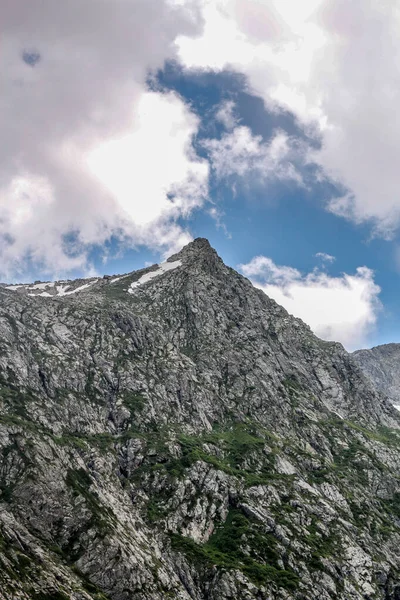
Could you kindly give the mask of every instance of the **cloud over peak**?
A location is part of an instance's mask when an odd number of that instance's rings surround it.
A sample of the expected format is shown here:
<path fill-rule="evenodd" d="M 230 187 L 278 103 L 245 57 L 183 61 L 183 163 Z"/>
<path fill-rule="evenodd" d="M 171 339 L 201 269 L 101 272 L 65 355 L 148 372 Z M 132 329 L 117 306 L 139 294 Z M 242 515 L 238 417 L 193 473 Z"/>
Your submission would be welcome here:
<path fill-rule="evenodd" d="M 44 0 L 39 4 L 15 0 L 0 7 L 2 29 L 0 123 L 2 146 L 0 153 L 0 244 L 2 277 L 23 272 L 25 262 L 34 261 L 51 274 L 75 268 L 85 269 L 91 245 L 101 244 L 112 236 L 161 249 L 175 239 L 187 239 L 187 233 L 176 223 L 177 219 L 202 203 L 206 194 L 207 166 L 194 156 L 190 141 L 197 129 L 197 121 L 178 96 L 159 92 L 149 94 L 146 83 L 150 71 L 162 68 L 164 61 L 175 57 L 175 39 L 179 34 L 191 35 L 200 31 L 195 18 L 196 8 L 168 0 L 72 0 L 66 4 Z M 68 250 L 69 238 L 74 238 L 74 252 Z M 123 191 L 117 180 L 117 174 L 127 185 Z"/>
<path fill-rule="evenodd" d="M 398 57 L 400 50 L 400 12 L 394 0 L 386 0 L 382 3 L 348 2 L 333 0 L 306 0 L 302 2 L 286 0 L 198 0 L 205 24 L 202 35 L 194 37 L 182 35 L 178 39 L 180 61 L 190 69 L 212 69 L 221 71 L 228 68 L 246 75 L 249 89 L 264 100 L 266 107 L 273 111 L 287 110 L 294 114 L 304 130 L 318 134 L 322 146 L 310 150 L 308 159 L 321 167 L 327 181 L 335 182 L 343 191 L 340 198 L 324 198 L 325 206 L 332 212 L 356 223 L 371 222 L 377 235 L 391 237 L 400 224 L 400 204 L 398 174 L 398 159 L 400 139 L 398 68 Z"/>
<path fill-rule="evenodd" d="M 376 323 L 378 313 L 381 307 L 379 300 L 380 287 L 374 282 L 374 272 L 365 266 L 357 268 L 353 275 L 345 273 L 338 277 L 331 276 L 317 269 L 305 274 L 292 267 L 276 265 L 270 258 L 263 256 L 256 256 L 249 263 L 239 265 L 239 269 L 258 287 L 284 307 L 292 314 L 306 322 L 321 339 L 340 341 L 350 351 L 362 346 Z"/>

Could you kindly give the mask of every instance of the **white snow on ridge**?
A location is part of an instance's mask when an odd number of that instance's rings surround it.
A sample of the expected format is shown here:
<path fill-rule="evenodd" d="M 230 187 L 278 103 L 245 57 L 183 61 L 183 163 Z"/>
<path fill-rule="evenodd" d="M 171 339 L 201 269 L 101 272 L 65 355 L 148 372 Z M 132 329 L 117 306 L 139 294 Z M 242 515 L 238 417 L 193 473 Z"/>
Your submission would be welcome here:
<path fill-rule="evenodd" d="M 38 294 L 32 293 L 28 293 L 29 296 L 33 296 L 48 297 L 56 297 L 51 294 L 48 294 L 50 293 L 44 291 Z"/>
<path fill-rule="evenodd" d="M 6 289 L 15 291 L 23 287 L 29 296 L 36 296 L 53 298 L 73 294 L 89 287 L 98 282 L 98 279 L 94 279 L 71 290 L 71 283 L 63 281 L 59 282 L 50 282 L 34 284 L 21 284 L 6 286 Z M 56 293 L 50 293 L 47 291 L 36 292 L 35 290 L 47 290 L 52 287 Z"/>
<path fill-rule="evenodd" d="M 29 285 L 29 289 L 39 289 L 43 290 L 49 287 L 54 287 L 55 283 L 56 282 L 43 282 L 45 283 L 41 283 L 33 284 Z"/>
<path fill-rule="evenodd" d="M 15 290 L 21 288 L 26 287 L 25 284 L 18 284 L 14 285 L 6 286 L 5 289 L 11 290 Z"/>
<path fill-rule="evenodd" d="M 129 273 L 121 276 L 120 276 L 113 278 L 115 279 L 110 280 L 110 284 L 116 283 L 116 282 L 129 276 L 130 275 Z"/>
<path fill-rule="evenodd" d="M 73 294 L 77 292 L 81 291 L 91 286 L 96 283 L 97 283 L 98 279 L 94 279 L 96 280 L 91 281 L 80 286 L 72 290 L 68 291 L 66 290 L 71 287 L 70 285 L 64 286 L 57 286 L 58 296 L 63 296 Z"/>
<path fill-rule="evenodd" d="M 83 290 L 93 285 L 98 282 L 98 279 L 95 279 L 95 280 L 88 283 L 82 285 L 78 287 L 71 291 L 65 293 L 69 294 L 72 294 Z"/>
<path fill-rule="evenodd" d="M 92 286 L 98 282 L 99 278 L 89 280 L 75 288 L 71 286 L 75 283 L 68 280 L 62 280 L 55 282 L 41 282 L 33 284 L 18 284 L 5 286 L 6 289 L 14 291 L 22 290 L 31 297 L 36 296 L 48 298 L 56 298 L 71 295 L 84 290 Z M 157 277 L 169 271 L 181 266 L 182 262 L 179 260 L 172 262 L 166 262 L 159 264 L 157 269 L 144 274 L 136 281 L 132 283 L 127 291 L 131 294 L 139 287 Z M 129 277 L 131 273 L 121 275 L 108 280 L 111 285 L 125 278 Z"/>
<path fill-rule="evenodd" d="M 131 284 L 129 290 L 128 288 L 128 293 L 133 294 L 137 288 L 148 282 L 154 278 L 163 274 L 166 272 L 174 269 L 182 265 L 181 259 L 173 262 L 165 262 L 160 264 L 158 269 L 154 271 L 151 271 L 145 274 L 136 281 Z"/>
<path fill-rule="evenodd" d="M 15 290 L 21 288 L 25 288 L 30 291 L 30 290 L 34 290 L 38 289 L 43 290 L 47 288 L 55 286 L 55 282 L 43 282 L 41 283 L 31 284 L 25 285 L 27 284 L 18 284 L 14 285 L 6 286 L 6 289 L 13 290 Z M 35 294 L 28 294 L 31 295 L 37 295 Z"/>
<path fill-rule="evenodd" d="M 66 295 L 67 291 L 70 286 L 69 285 L 63 286 L 65 285 L 57 285 L 56 288 L 57 294 L 58 296 L 62 296 Z"/>
<path fill-rule="evenodd" d="M 396 408 L 399 412 L 400 410 L 400 405 L 396 404 L 393 405 L 395 409 Z"/>

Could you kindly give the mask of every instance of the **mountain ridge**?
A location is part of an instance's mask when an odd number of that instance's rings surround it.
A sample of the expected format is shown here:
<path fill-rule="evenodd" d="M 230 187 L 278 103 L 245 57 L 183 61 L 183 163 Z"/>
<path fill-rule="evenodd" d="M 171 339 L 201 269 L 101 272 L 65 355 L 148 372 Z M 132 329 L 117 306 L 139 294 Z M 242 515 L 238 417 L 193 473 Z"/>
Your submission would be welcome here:
<path fill-rule="evenodd" d="M 221 260 L 206 238 L 196 238 L 180 251 L 171 256 L 163 263 L 156 263 L 140 269 L 121 274 L 86 277 L 79 277 L 75 279 L 67 279 L 42 281 L 38 280 L 34 282 L 10 284 L 4 282 L 0 283 L 0 288 L 27 294 L 32 296 L 53 297 L 69 295 L 82 291 L 96 284 L 103 285 L 111 285 L 134 274 L 141 272 L 145 274 L 154 270 L 162 264 L 173 262 L 183 256 L 187 257 L 191 255 L 198 258 L 199 253 L 206 255 L 207 253 L 211 256 L 215 255 L 220 260 Z"/>
<path fill-rule="evenodd" d="M 199 238 L 165 261 L 169 268 L 158 265 L 127 274 L 111 285 L 105 280 L 75 293 L 50 299 L 0 288 L 0 513 L 0 598 L 97 600 L 226 599 L 234 597 L 259 600 L 364 599 L 398 600 L 400 590 L 398 477 L 400 460 L 400 415 L 366 378 L 340 344 L 320 341 L 303 322 L 288 313 L 221 260 L 206 240 Z"/>
<path fill-rule="evenodd" d="M 400 344 L 394 343 L 387 344 L 376 346 L 370 349 L 363 349 L 353 352 L 352 356 L 363 372 L 366 378 L 370 381 L 384 394 L 391 399 L 395 405 L 400 407 Z"/>

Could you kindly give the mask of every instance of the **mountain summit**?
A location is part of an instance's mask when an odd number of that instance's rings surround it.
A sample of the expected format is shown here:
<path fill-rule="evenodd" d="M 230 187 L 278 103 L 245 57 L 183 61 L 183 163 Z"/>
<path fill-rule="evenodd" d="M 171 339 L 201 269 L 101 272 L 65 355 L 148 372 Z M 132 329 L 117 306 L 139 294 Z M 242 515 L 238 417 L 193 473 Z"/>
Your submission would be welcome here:
<path fill-rule="evenodd" d="M 301 600 L 398 599 L 400 595 L 399 529 L 400 415 L 366 378 L 340 344 L 320 341 L 302 321 L 294 318 L 241 275 L 225 265 L 205 239 L 198 238 L 163 263 L 121 276 L 0 287 L 0 443 L 2 454 L 0 477 L 0 598 L 97 600 L 228 599 Z"/>

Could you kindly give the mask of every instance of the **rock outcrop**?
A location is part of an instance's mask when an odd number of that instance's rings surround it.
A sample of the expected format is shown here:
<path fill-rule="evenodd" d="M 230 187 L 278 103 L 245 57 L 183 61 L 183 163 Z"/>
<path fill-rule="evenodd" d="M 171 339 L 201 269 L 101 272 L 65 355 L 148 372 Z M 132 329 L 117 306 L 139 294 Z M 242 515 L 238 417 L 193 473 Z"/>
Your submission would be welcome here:
<path fill-rule="evenodd" d="M 394 343 L 381 345 L 370 349 L 359 350 L 353 353 L 353 357 L 365 375 L 381 392 L 389 397 L 395 405 L 400 407 L 400 344 Z"/>

